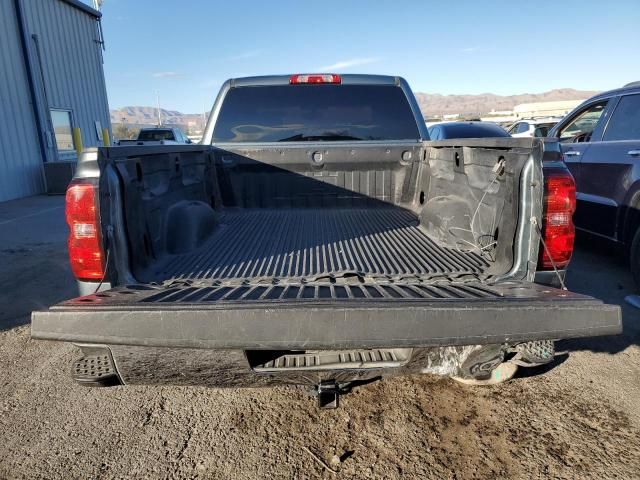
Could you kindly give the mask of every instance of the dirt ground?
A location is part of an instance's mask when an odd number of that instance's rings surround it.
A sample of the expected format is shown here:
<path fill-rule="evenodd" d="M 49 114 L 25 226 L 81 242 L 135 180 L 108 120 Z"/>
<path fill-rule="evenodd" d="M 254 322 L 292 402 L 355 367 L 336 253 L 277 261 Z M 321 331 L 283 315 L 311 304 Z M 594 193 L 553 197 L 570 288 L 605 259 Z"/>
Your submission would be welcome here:
<path fill-rule="evenodd" d="M 549 369 L 525 371 L 508 384 L 491 387 L 465 387 L 447 379 L 423 375 L 391 379 L 359 387 L 343 398 L 339 410 L 321 411 L 303 391 L 293 387 L 239 390 L 230 389 L 117 387 L 106 389 L 83 388 L 70 382 L 69 366 L 76 353 L 70 345 L 29 340 L 28 312 L 74 294 L 64 252 L 64 225 L 59 198 L 36 197 L 0 208 L 0 478 L 457 478 L 640 478 L 640 311 L 624 303 L 623 298 L 632 291 L 632 282 L 623 262 L 601 245 L 579 245 L 568 279 L 569 288 L 622 305 L 626 332 L 623 336 L 561 342 L 558 349 L 567 351 Z"/>

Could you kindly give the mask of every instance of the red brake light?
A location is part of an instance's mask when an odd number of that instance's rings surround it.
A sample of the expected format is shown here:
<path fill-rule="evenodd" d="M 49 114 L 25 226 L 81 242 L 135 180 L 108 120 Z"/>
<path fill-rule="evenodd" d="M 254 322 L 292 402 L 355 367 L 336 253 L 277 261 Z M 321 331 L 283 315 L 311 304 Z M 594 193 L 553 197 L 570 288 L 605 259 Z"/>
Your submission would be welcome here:
<path fill-rule="evenodd" d="M 573 251 L 575 235 L 575 229 L 572 218 L 576 205 L 576 189 L 574 180 L 569 172 L 561 171 L 557 172 L 553 171 L 545 174 L 544 214 L 542 224 L 542 235 L 547 248 L 541 245 L 540 249 L 539 266 L 544 270 L 553 269 L 553 263 L 558 268 L 563 268 L 568 265 Z"/>
<path fill-rule="evenodd" d="M 94 184 L 82 182 L 75 182 L 69 185 L 66 194 L 66 220 L 69 227 L 68 247 L 71 267 L 76 278 L 80 280 L 101 280 L 104 275 L 104 264 L 100 228 L 99 217 Z"/>
<path fill-rule="evenodd" d="M 341 76 L 336 74 L 297 74 L 291 76 L 289 82 L 291 84 L 341 84 Z"/>

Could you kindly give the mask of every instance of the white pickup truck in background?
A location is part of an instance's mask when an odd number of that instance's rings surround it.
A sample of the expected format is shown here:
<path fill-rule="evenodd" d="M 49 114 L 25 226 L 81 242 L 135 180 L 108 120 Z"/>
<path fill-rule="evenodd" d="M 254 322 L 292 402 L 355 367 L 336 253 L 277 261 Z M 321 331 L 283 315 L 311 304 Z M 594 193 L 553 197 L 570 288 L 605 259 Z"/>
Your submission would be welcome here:
<path fill-rule="evenodd" d="M 122 139 L 117 142 L 118 146 L 143 145 L 169 145 L 190 144 L 194 143 L 178 128 L 159 128 L 144 128 L 140 130 L 137 139 Z"/>

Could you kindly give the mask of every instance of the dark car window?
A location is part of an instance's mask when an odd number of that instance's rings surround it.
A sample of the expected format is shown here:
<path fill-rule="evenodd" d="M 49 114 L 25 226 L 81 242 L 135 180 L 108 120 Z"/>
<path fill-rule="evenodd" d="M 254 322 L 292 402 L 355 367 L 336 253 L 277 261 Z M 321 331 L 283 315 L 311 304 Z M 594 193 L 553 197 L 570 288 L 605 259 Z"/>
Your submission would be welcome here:
<path fill-rule="evenodd" d="M 622 96 L 608 123 L 603 139 L 605 141 L 628 140 L 640 140 L 640 94 L 632 95 Z"/>
<path fill-rule="evenodd" d="M 509 133 L 514 134 L 526 132 L 528 129 L 528 124 L 521 122 L 519 122 L 514 125 L 513 125 L 509 131 Z"/>
<path fill-rule="evenodd" d="M 143 130 L 139 132 L 138 140 L 145 141 L 153 141 L 170 140 L 174 140 L 174 135 L 172 130 Z"/>
<path fill-rule="evenodd" d="M 403 140 L 420 138 L 417 124 L 406 96 L 400 87 L 383 85 L 279 85 L 275 86 L 242 87 L 232 88 L 225 97 L 213 133 L 213 142 L 253 142 L 361 140 Z"/>
<path fill-rule="evenodd" d="M 556 123 L 548 123 L 544 124 L 540 124 L 536 125 L 536 127 L 534 131 L 534 137 L 547 137 L 550 130 L 555 124 Z"/>
<path fill-rule="evenodd" d="M 537 126 L 534 131 L 533 136 L 536 137 L 546 137 L 548 133 L 549 127 L 539 126 Z"/>
<path fill-rule="evenodd" d="M 592 105 L 582 111 L 569 122 L 569 124 L 561 128 L 558 136 L 561 142 L 573 142 L 571 141 L 583 142 L 591 140 L 591 135 L 595 129 L 604 111 L 608 101 L 603 101 Z"/>

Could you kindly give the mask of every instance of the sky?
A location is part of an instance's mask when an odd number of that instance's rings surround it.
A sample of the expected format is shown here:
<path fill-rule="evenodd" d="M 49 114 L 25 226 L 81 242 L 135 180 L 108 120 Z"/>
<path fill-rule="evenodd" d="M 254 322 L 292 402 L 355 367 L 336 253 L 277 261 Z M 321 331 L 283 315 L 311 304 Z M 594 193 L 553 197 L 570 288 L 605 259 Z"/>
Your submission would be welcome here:
<path fill-rule="evenodd" d="M 155 105 L 157 90 L 162 108 L 195 114 L 210 109 L 221 84 L 228 78 L 253 75 L 319 72 L 403 75 L 416 92 L 448 94 L 500 94 L 538 93 L 559 87 L 603 91 L 640 79 L 640 0 L 479 1 L 327 0 L 304 1 L 274 0 L 251 1 L 183 0 L 104 0 L 102 8 L 105 43 L 104 66 L 111 109 L 137 105 Z"/>

